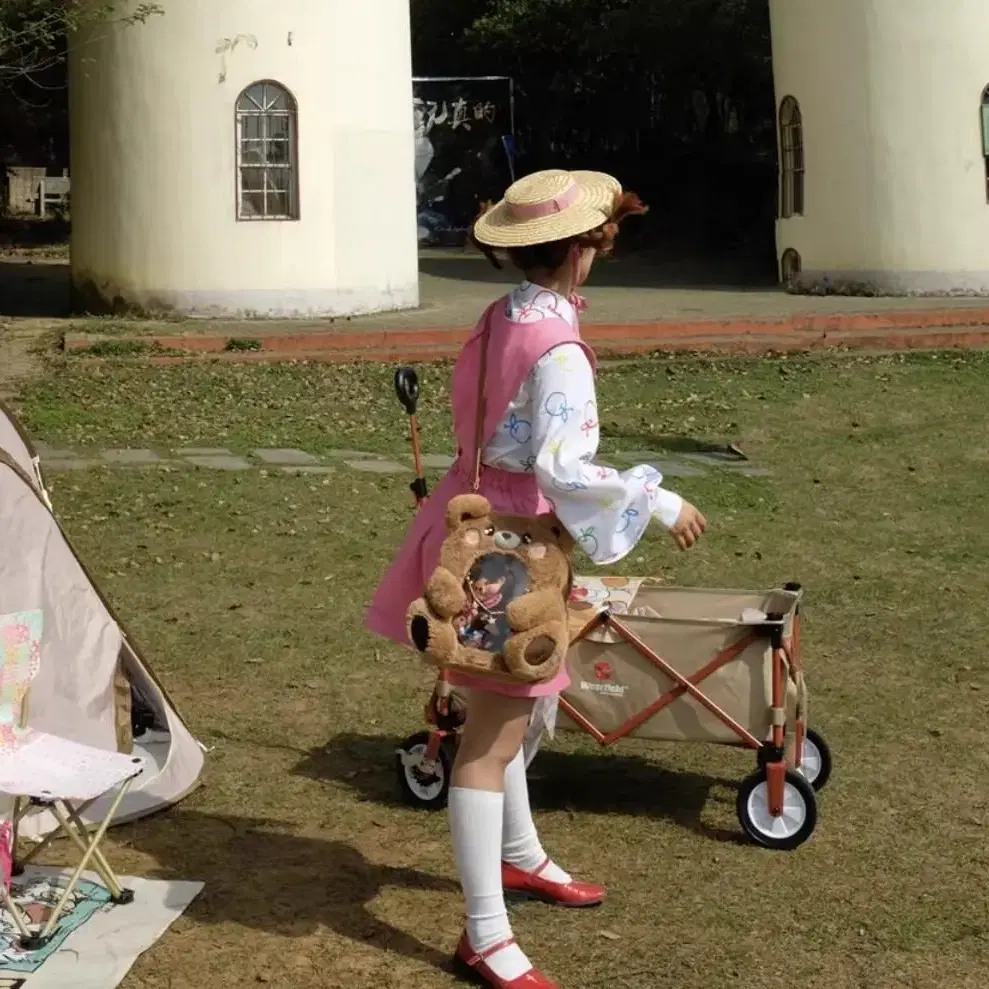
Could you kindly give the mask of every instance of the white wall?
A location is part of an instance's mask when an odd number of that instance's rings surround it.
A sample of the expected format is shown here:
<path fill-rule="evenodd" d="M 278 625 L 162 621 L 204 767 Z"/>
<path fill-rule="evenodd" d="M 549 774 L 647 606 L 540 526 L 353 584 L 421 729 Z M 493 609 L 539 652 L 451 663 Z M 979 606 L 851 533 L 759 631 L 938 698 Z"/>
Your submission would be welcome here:
<path fill-rule="evenodd" d="M 774 70 L 777 104 L 788 94 L 798 99 L 803 116 L 806 176 L 804 215 L 777 221 L 778 255 L 791 246 L 801 254 L 804 286 L 895 294 L 989 294 L 989 219 L 980 123 L 980 95 L 989 82 L 989 4 L 984 0 L 788 0 L 771 0 Z"/>
<path fill-rule="evenodd" d="M 127 303 L 211 315 L 257 314 L 269 316 L 344 315 L 418 305 L 409 0 L 158 0 L 165 13 L 133 27 L 94 26 L 75 42 L 70 68 L 73 280 L 78 290 Z M 283 84 L 298 100 L 299 221 L 237 221 L 235 103 L 244 87 L 266 78 Z"/>

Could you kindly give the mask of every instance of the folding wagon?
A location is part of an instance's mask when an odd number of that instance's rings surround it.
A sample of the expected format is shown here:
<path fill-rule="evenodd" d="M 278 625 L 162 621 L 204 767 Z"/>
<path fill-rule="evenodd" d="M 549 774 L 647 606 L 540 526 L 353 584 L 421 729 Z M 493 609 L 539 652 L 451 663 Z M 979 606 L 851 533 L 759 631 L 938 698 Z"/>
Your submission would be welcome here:
<path fill-rule="evenodd" d="M 821 735 L 807 726 L 807 691 L 800 657 L 800 584 L 762 592 L 673 588 L 649 578 L 577 578 L 571 601 L 570 687 L 560 696 L 557 728 L 585 732 L 606 748 L 630 737 L 659 741 L 705 742 L 747 748 L 757 755 L 757 770 L 740 785 L 736 808 L 743 831 L 757 844 L 776 850 L 794 849 L 809 838 L 817 822 L 816 792 L 825 786 L 831 774 L 831 752 Z M 464 706 L 455 694 L 441 712 L 433 700 L 427 708 L 428 730 L 413 735 L 399 747 L 396 763 L 401 790 L 412 805 L 433 808 L 444 807 Z"/>

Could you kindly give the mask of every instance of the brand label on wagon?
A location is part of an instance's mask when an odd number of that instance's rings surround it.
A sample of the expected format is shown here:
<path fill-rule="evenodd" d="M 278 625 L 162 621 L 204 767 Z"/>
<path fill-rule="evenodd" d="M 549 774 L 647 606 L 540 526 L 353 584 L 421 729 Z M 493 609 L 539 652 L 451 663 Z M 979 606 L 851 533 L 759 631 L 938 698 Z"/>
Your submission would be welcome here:
<path fill-rule="evenodd" d="M 627 686 L 615 683 L 613 666 L 605 661 L 599 661 L 593 668 L 595 683 L 582 679 L 580 683 L 580 690 L 598 694 L 617 697 L 623 697 L 627 691 Z"/>

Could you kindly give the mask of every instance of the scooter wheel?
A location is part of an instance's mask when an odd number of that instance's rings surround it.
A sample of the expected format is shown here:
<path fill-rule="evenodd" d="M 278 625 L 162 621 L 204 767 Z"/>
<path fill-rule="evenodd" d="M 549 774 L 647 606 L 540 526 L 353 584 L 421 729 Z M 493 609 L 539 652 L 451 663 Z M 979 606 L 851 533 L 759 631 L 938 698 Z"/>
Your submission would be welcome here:
<path fill-rule="evenodd" d="M 422 731 L 406 739 L 396 751 L 396 770 L 401 791 L 405 802 L 412 806 L 430 810 L 439 810 L 446 806 L 452 772 L 456 744 L 445 738 L 440 746 L 435 764 L 424 772 L 421 765 L 431 734 L 427 731 Z"/>

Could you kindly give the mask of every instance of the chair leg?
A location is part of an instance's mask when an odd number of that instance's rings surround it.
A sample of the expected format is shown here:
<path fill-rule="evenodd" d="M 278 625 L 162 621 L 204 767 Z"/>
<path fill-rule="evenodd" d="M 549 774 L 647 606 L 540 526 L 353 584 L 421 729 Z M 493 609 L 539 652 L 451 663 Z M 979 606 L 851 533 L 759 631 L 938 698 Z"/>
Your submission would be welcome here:
<path fill-rule="evenodd" d="M 111 894 L 112 900 L 117 906 L 132 902 L 133 896 L 131 891 L 122 888 L 115 872 L 99 848 L 93 847 L 92 852 L 93 866 L 104 882 Z M 60 823 L 63 830 L 84 854 L 90 845 L 86 840 L 87 830 L 85 823 L 80 816 L 80 812 L 67 801 L 61 801 L 64 812 L 73 827 Z"/>
<path fill-rule="evenodd" d="M 88 843 L 83 842 L 85 850 L 60 899 L 48 921 L 37 938 L 42 945 L 47 942 L 56 926 L 67 902 L 103 838 L 119 806 L 133 781 L 133 777 L 121 785 L 99 828 Z M 52 804 L 52 810 L 63 829 L 71 838 L 74 834 L 68 819 L 57 804 Z"/>
<path fill-rule="evenodd" d="M 21 871 L 51 845 L 59 837 L 59 829 L 56 829 L 35 844 L 20 860 Z M 17 816 L 18 823 L 34 806 L 50 809 L 52 802 L 43 802 L 18 798 L 24 802 Z M 79 815 L 83 814 L 98 798 L 80 803 L 76 810 Z M 83 831 L 85 834 L 87 828 L 83 827 Z"/>
<path fill-rule="evenodd" d="M 14 902 L 7 889 L 0 883 L 0 904 L 10 915 L 20 935 L 22 943 L 26 943 L 30 942 L 32 935 L 29 926 L 29 921 L 22 913 L 20 909 Z"/>
<path fill-rule="evenodd" d="M 58 834 L 57 829 L 37 843 L 18 862 L 23 872 L 23 867 L 29 864 L 54 842 Z M 19 806 L 16 812 L 15 825 L 19 828 L 20 821 L 27 815 L 34 806 L 49 806 L 51 805 L 27 798 L 17 798 Z"/>

